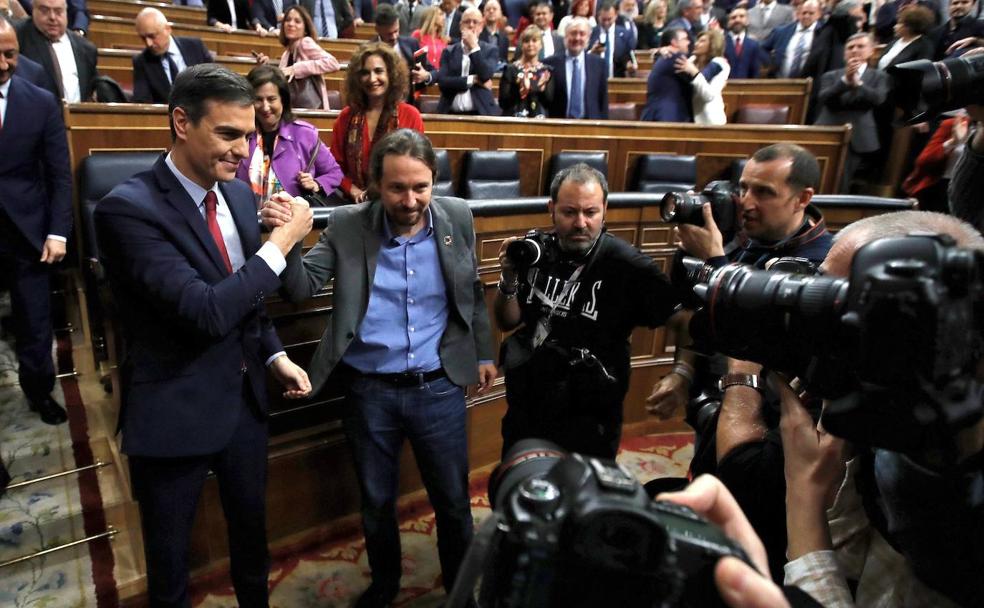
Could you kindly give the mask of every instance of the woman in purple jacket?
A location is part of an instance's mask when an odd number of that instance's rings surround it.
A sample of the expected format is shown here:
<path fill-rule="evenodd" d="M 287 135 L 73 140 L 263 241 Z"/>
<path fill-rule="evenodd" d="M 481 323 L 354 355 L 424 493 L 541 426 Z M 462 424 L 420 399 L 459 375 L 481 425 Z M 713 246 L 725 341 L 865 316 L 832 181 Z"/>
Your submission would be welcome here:
<path fill-rule="evenodd" d="M 320 141 L 317 129 L 309 123 L 294 118 L 290 108 L 290 95 L 287 81 L 280 69 L 270 65 L 262 65 L 251 70 L 247 77 L 254 89 L 257 131 L 248 137 L 249 153 L 240 163 L 236 177 L 250 184 L 259 203 L 282 189 L 293 196 L 322 195 L 313 198 L 314 202 L 323 201 L 341 182 L 343 174 L 328 148 Z"/>

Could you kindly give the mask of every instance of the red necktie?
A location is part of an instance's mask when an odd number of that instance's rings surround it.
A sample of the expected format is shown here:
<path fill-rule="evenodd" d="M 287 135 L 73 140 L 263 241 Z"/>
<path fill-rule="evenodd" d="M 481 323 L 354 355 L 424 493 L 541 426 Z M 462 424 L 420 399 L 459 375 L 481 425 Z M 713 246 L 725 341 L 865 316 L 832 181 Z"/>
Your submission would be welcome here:
<path fill-rule="evenodd" d="M 742 45 L 743 37 L 739 35 L 736 39 L 735 48 L 736 56 L 741 56 L 742 50 Z"/>
<path fill-rule="evenodd" d="M 206 219 L 209 231 L 220 253 L 228 272 L 232 273 L 232 267 L 229 255 L 219 226 L 217 220 L 217 197 L 214 191 L 209 191 L 206 195 L 204 201 L 206 212 Z"/>

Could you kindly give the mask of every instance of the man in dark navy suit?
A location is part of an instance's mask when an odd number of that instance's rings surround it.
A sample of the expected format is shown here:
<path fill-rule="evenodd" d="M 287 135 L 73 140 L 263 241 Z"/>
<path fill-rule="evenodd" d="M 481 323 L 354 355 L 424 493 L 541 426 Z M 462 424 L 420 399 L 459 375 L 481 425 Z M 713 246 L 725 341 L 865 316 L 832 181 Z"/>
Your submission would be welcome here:
<path fill-rule="evenodd" d="M 137 103 L 167 103 L 172 83 L 180 71 L 191 66 L 212 61 L 212 56 L 200 39 L 189 37 L 172 37 L 171 27 L 163 13 L 154 8 L 145 8 L 136 16 L 135 25 L 138 37 L 147 45 L 144 51 L 132 58 L 134 81 L 133 101 Z"/>
<path fill-rule="evenodd" d="M 555 84 L 555 91 L 552 102 L 547 106 L 551 118 L 575 118 L 608 119 L 608 100 L 607 71 L 603 58 L 586 51 L 591 26 L 586 19 L 578 17 L 571 20 L 565 31 L 565 48 L 542 61 L 551 68 Z"/>
<path fill-rule="evenodd" d="M 55 380 L 53 359 L 49 276 L 51 265 L 61 261 L 66 252 L 66 242 L 72 228 L 71 183 L 68 149 L 60 102 L 54 95 L 13 73 L 18 64 L 19 46 L 15 30 L 7 20 L 0 20 L 0 151 L 0 237 L 0 269 L 12 275 L 11 290 L 20 384 L 31 408 L 48 424 L 59 424 L 67 420 L 66 411 L 50 397 Z"/>
<path fill-rule="evenodd" d="M 420 107 L 417 94 L 437 79 L 438 72 L 428 61 L 426 52 L 420 52 L 420 45 L 418 40 L 409 36 L 400 36 L 400 20 L 399 13 L 392 5 L 380 3 L 376 7 L 374 27 L 377 34 L 378 41 L 389 45 L 395 48 L 407 64 L 410 82 L 408 93 L 407 103 Z"/>
<path fill-rule="evenodd" d="M 482 5 L 482 12 L 485 26 L 479 35 L 479 39 L 496 47 L 498 52 L 499 65 L 504 65 L 509 59 L 508 53 L 510 41 L 507 32 L 500 26 L 503 21 L 503 16 L 501 6 L 498 0 L 486 0 Z"/>
<path fill-rule="evenodd" d="M 748 35 L 747 29 L 748 23 L 748 13 L 745 7 L 735 7 L 728 16 L 728 33 L 725 38 L 725 56 L 731 67 L 728 79 L 743 79 L 758 78 L 763 65 L 768 61 L 768 57 L 757 40 Z"/>
<path fill-rule="evenodd" d="M 91 99 L 94 81 L 96 77 L 98 56 L 96 46 L 70 29 L 65 0 L 35 0 L 31 20 L 19 23 L 16 28 L 21 53 L 42 65 L 51 78 L 53 94 L 71 103 L 85 102 Z"/>
<path fill-rule="evenodd" d="M 673 53 L 656 61 L 647 79 L 647 102 L 640 117 L 643 121 L 666 122 L 692 122 L 692 94 L 688 75 L 676 71 L 675 62 L 678 58 L 685 57 L 690 44 L 689 38 L 684 30 L 672 27 L 661 34 L 660 45 L 672 49 Z"/>
<path fill-rule="evenodd" d="M 605 0 L 598 12 L 597 19 L 598 24 L 592 31 L 588 45 L 590 52 L 604 59 L 608 76 L 621 77 L 634 76 L 638 66 L 632 60 L 632 51 L 636 45 L 636 41 L 630 30 L 620 24 L 616 23 L 617 11 L 615 0 Z"/>
<path fill-rule="evenodd" d="M 438 108 L 438 113 L 498 116 L 501 112 L 491 91 L 491 82 L 498 60 L 498 51 L 494 46 L 480 41 L 478 37 L 483 25 L 482 13 L 474 7 L 465 10 L 461 17 L 461 40 L 447 47 L 442 53 L 438 75 L 438 83 L 441 93 Z"/>
<path fill-rule="evenodd" d="M 263 306 L 263 297 L 279 288 L 286 254 L 311 228 L 311 210 L 302 202 L 292 203 L 293 220 L 273 231 L 261 247 L 254 198 L 247 184 L 233 178 L 240 160 L 248 154 L 247 136 L 254 130 L 253 88 L 246 79 L 214 63 L 190 67 L 175 78 L 169 105 L 173 148 L 153 166 L 113 189 L 96 207 L 95 221 L 101 256 L 118 311 L 127 355 L 121 366 L 121 410 L 122 450 L 128 455 L 133 491 L 140 507 L 148 577 L 148 599 L 151 607 L 190 607 L 188 591 L 188 550 L 196 506 L 209 470 L 214 471 L 228 525 L 231 576 L 240 607 L 267 607 L 268 558 L 265 528 L 265 498 L 267 459 L 267 370 L 285 387 L 285 398 L 302 397 L 311 391 L 306 373 L 286 356 Z M 289 205 L 290 195 L 276 195 Z"/>

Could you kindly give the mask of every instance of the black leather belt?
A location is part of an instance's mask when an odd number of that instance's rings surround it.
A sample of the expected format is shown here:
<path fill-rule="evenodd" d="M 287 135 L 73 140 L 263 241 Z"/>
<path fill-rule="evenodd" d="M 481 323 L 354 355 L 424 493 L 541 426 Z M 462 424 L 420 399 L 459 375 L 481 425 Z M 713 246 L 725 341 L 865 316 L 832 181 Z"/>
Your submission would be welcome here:
<path fill-rule="evenodd" d="M 396 387 L 415 387 L 448 376 L 443 368 L 439 368 L 435 370 L 427 372 L 409 372 L 381 374 L 382 373 L 365 373 L 354 370 L 357 375 L 381 381 Z"/>

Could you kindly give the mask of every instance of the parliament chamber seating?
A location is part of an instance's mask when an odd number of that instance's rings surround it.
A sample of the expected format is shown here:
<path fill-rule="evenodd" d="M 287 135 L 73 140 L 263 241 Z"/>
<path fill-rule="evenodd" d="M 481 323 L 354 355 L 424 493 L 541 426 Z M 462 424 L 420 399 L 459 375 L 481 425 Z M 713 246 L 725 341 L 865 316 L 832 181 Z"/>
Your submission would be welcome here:
<path fill-rule="evenodd" d="M 637 103 L 633 102 L 609 102 L 609 120 L 638 120 L 639 116 L 639 107 Z"/>
<path fill-rule="evenodd" d="M 462 163 L 459 192 L 462 197 L 468 199 L 484 199 L 517 197 L 521 195 L 519 157 L 515 151 L 493 151 L 479 150 L 465 152 Z"/>
<path fill-rule="evenodd" d="M 548 195 L 550 187 L 555 175 L 560 171 L 566 168 L 579 163 L 584 163 L 599 171 L 608 179 L 608 161 L 606 152 L 596 152 L 562 151 L 551 156 L 547 177 L 544 181 L 544 185 L 543 194 Z"/>
<path fill-rule="evenodd" d="M 687 155 L 648 154 L 638 158 L 634 191 L 660 195 L 673 191 L 692 190 L 696 188 L 697 178 L 697 164 L 695 156 Z"/>
<path fill-rule="evenodd" d="M 443 149 L 435 149 L 436 162 L 437 166 L 436 176 L 432 191 L 433 195 L 438 196 L 454 196 L 453 175 L 447 150 Z"/>
<path fill-rule="evenodd" d="M 739 108 L 736 113 L 734 122 L 741 124 L 760 124 L 777 125 L 788 124 L 789 120 L 790 110 L 789 106 L 776 104 L 747 104 Z"/>

